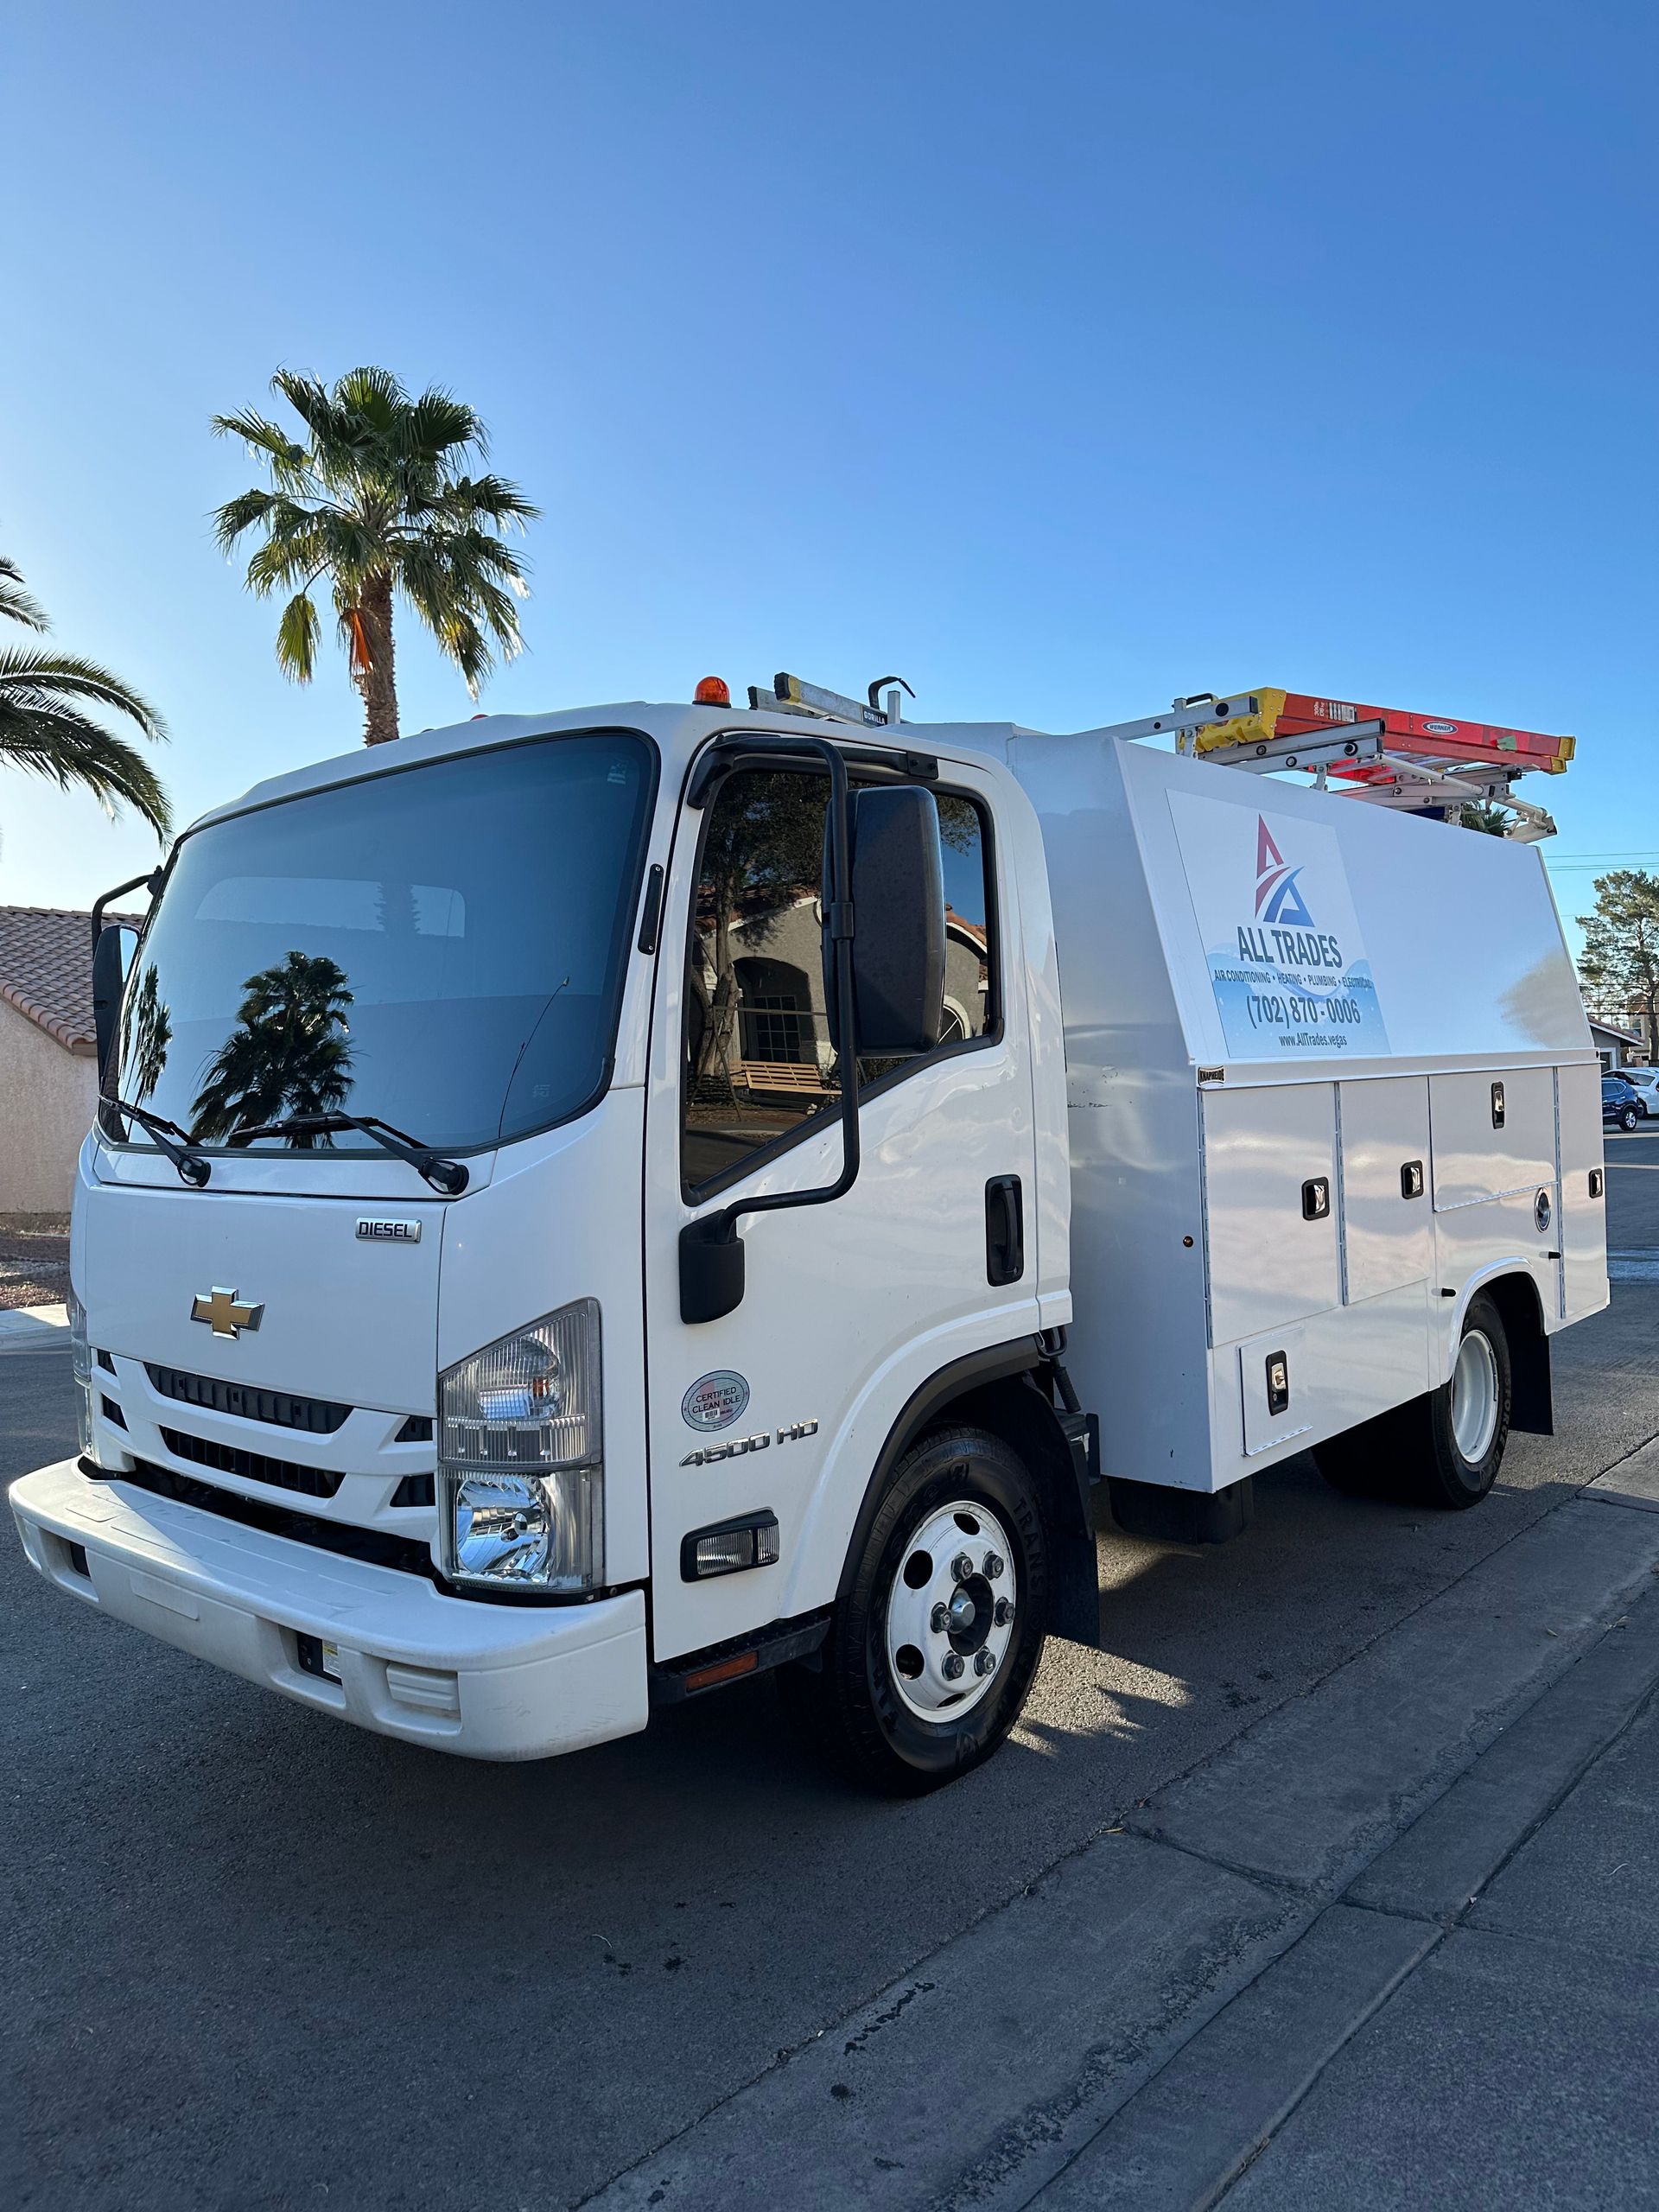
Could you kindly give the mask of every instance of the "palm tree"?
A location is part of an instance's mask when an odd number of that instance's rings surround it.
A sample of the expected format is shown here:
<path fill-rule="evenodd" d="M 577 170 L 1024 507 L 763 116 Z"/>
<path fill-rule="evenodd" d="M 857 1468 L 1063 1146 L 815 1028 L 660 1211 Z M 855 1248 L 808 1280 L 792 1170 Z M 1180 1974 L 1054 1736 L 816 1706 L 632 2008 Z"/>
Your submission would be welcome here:
<path fill-rule="evenodd" d="M 283 960 L 246 978 L 237 1022 L 209 1065 L 193 1107 L 193 1135 L 205 1142 L 231 1136 L 239 1127 L 262 1125 L 283 1116 L 325 1113 L 340 1109 L 351 1089 L 353 1053 L 346 1016 L 353 997 L 346 973 L 330 957 L 290 950 Z M 302 1132 L 289 1140 L 296 1149 L 315 1149 L 318 1138 Z"/>
<path fill-rule="evenodd" d="M 493 664 L 493 644 L 508 659 L 522 648 L 514 596 L 524 594 L 523 563 L 500 536 L 538 514 L 514 485 L 495 475 L 462 473 L 488 454 L 486 428 L 470 408 L 435 388 L 414 399 L 387 370 L 361 366 L 327 389 L 318 378 L 283 370 L 270 382 L 301 419 L 302 442 L 253 410 L 213 419 L 215 435 L 240 436 L 267 467 L 272 488 L 251 490 L 223 505 L 213 518 L 218 543 L 228 556 L 251 530 L 263 536 L 247 566 L 246 584 L 259 597 L 290 591 L 277 627 L 276 657 L 286 675 L 302 683 L 313 676 L 321 623 L 311 589 L 327 578 L 352 677 L 363 700 L 366 744 L 396 740 L 398 731 L 392 635 L 393 594 L 400 593 L 461 671 L 474 697 Z"/>
<path fill-rule="evenodd" d="M 66 789 L 77 785 L 92 791 L 113 818 L 124 803 L 133 806 L 163 838 L 170 829 L 170 811 L 164 789 L 155 772 L 130 742 L 95 720 L 88 709 L 103 709 L 126 715 L 150 741 L 165 739 L 162 718 L 135 692 L 100 664 L 79 658 L 10 646 L 0 649 L 0 761 L 50 779 Z M 45 613 L 26 589 L 16 563 L 0 556 L 0 615 L 38 633 L 49 628 Z"/>

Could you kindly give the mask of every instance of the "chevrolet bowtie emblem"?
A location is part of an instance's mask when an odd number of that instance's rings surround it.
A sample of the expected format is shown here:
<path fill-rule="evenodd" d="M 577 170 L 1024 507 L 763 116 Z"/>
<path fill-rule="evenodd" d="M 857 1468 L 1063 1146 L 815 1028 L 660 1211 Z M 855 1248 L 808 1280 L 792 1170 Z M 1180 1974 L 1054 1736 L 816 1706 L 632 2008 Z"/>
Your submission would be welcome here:
<path fill-rule="evenodd" d="M 210 1325 L 215 1336 L 235 1339 L 243 1330 L 257 1332 L 264 1309 L 263 1304 L 240 1304 L 236 1290 L 216 1287 L 207 1294 L 199 1294 L 193 1300 L 191 1319 Z"/>

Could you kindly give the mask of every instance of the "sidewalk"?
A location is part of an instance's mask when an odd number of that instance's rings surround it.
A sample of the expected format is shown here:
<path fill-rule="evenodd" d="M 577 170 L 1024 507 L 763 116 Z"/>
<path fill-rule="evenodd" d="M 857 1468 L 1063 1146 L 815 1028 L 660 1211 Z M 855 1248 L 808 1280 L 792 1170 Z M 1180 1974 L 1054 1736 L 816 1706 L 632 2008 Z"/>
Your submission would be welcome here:
<path fill-rule="evenodd" d="M 1295 1702 L 1175 1783 L 805 2049 L 791 2053 L 592 2201 L 609 2208 L 976 2207 L 1241 2207 L 1659 2205 L 1659 1441 L 1652 1441 L 1514 1540 Z M 948 1869 L 895 1867 L 895 1883 L 948 1879 Z"/>
<path fill-rule="evenodd" d="M 57 1332 L 67 1329 L 68 1320 L 67 1307 L 60 1303 L 16 1308 L 0 1307 L 0 1349 L 13 1344 L 27 1344 L 40 1346 L 57 1341 Z"/>

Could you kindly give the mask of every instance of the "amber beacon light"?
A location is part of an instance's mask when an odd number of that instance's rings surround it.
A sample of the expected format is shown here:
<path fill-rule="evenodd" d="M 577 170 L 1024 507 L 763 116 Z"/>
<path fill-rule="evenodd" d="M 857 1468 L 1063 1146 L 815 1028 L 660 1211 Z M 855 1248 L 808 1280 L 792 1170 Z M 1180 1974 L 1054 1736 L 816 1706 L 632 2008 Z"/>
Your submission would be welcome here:
<path fill-rule="evenodd" d="M 725 707 L 731 707 L 731 696 L 729 687 L 726 680 L 718 677 L 704 677 L 697 683 L 694 694 L 694 703 Z"/>

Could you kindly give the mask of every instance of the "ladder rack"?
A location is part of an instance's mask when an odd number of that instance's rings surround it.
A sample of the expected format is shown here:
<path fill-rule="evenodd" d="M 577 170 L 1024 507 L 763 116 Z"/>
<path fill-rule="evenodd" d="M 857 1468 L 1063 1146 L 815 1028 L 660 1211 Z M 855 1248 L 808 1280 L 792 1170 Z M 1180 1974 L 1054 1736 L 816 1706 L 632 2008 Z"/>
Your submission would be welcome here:
<path fill-rule="evenodd" d="M 1555 823 L 1545 810 L 1515 797 L 1514 785 L 1523 773 L 1563 773 L 1575 750 L 1575 739 L 1263 688 L 1253 691 L 1179 698 L 1165 714 L 1109 728 L 1105 734 L 1127 740 L 1173 734 L 1177 751 L 1259 774 L 1295 770 L 1312 774 L 1319 788 L 1344 790 L 1357 800 L 1443 818 L 1470 803 L 1499 807 L 1511 817 L 1504 835 L 1529 842 L 1554 834 Z"/>

